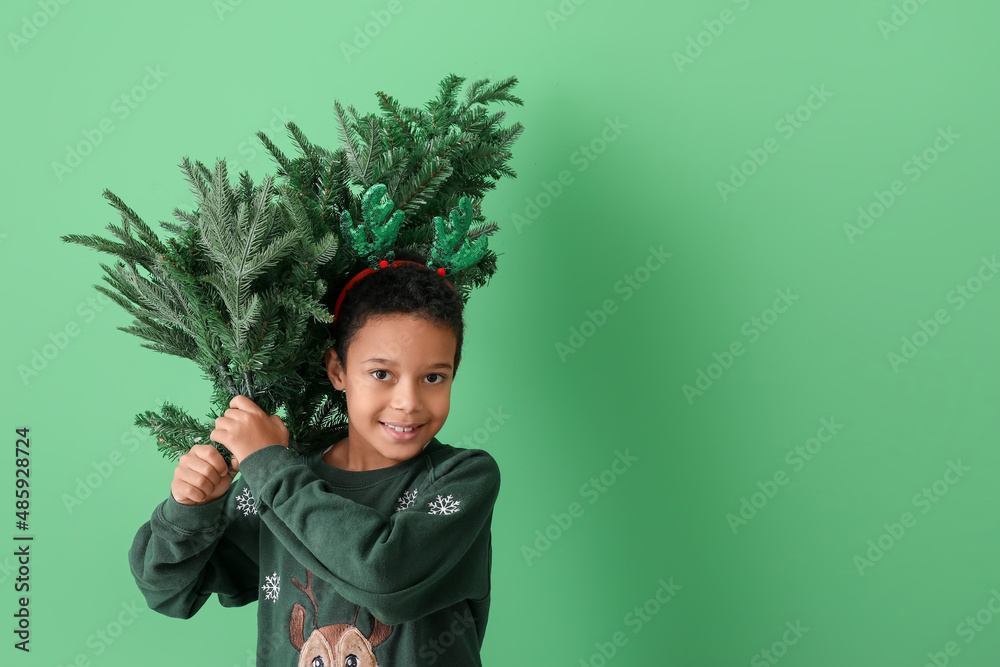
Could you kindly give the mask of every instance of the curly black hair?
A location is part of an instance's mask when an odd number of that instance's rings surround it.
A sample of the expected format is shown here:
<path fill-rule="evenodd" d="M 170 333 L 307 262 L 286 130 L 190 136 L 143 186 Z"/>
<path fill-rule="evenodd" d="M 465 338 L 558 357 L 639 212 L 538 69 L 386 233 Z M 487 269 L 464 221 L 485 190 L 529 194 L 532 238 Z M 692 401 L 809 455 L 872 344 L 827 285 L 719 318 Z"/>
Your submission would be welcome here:
<path fill-rule="evenodd" d="M 458 292 L 447 283 L 446 279 L 429 267 L 404 264 L 387 270 L 379 270 L 354 284 L 346 294 L 336 319 L 330 326 L 330 334 L 334 341 L 333 350 L 346 367 L 348 349 L 354 337 L 371 317 L 393 314 L 409 314 L 425 318 L 434 324 L 451 328 L 457 340 L 453 376 L 457 373 L 464 336 L 463 302 Z M 426 265 L 426 257 L 414 250 L 394 250 L 395 259 L 414 261 Z M 340 292 L 349 279 L 345 279 L 328 292 L 331 312 Z M 366 267 L 361 262 L 350 274 L 351 278 Z"/>

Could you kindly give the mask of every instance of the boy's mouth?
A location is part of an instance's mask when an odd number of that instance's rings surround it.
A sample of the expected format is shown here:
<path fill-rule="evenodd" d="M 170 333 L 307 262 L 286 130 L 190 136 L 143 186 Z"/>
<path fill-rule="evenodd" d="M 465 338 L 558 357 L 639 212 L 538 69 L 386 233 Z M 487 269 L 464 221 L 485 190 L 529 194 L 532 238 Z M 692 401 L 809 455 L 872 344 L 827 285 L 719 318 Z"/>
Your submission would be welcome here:
<path fill-rule="evenodd" d="M 389 423 L 380 421 L 379 423 L 383 426 L 383 429 L 393 437 L 402 440 L 407 440 L 415 437 L 418 431 L 424 425 L 415 423 L 408 425 L 401 423 Z"/>

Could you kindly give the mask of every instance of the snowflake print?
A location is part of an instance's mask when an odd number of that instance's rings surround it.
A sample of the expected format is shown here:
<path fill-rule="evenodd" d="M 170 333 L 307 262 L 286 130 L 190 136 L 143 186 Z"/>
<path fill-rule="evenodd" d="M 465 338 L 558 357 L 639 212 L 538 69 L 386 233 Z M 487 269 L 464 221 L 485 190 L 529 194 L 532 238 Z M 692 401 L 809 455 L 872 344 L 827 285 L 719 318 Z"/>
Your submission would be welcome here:
<path fill-rule="evenodd" d="M 238 509 L 243 512 L 244 517 L 251 513 L 258 514 L 256 507 L 255 500 L 250 492 L 249 487 L 244 487 L 243 492 L 237 497 Z"/>
<path fill-rule="evenodd" d="M 273 575 L 267 576 L 265 584 L 261 587 L 265 594 L 265 599 L 270 599 L 276 603 L 280 589 L 280 579 L 276 572 Z"/>
<path fill-rule="evenodd" d="M 397 512 L 411 507 L 415 503 L 415 499 L 417 495 L 417 490 L 415 489 L 412 491 L 408 491 L 398 498 L 398 504 L 396 510 Z"/>
<path fill-rule="evenodd" d="M 459 507 L 460 501 L 453 499 L 452 495 L 443 498 L 439 494 L 435 500 L 427 504 L 431 508 L 428 513 L 444 515 L 456 513 L 459 511 Z"/>

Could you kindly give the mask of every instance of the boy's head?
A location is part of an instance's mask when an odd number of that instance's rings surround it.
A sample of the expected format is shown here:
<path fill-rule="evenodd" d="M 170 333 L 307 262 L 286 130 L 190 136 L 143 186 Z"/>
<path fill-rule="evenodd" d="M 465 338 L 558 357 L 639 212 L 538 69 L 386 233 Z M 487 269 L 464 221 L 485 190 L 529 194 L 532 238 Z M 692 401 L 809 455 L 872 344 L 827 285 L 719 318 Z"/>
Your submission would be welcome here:
<path fill-rule="evenodd" d="M 331 331 L 335 343 L 325 354 L 324 362 L 329 379 L 336 389 L 345 390 L 352 436 L 359 436 L 386 458 L 399 462 L 414 457 L 440 429 L 448 416 L 451 386 L 460 360 L 464 329 L 463 307 L 460 295 L 433 269 L 412 264 L 404 264 L 377 271 L 361 279 L 347 291 Z M 395 432 L 386 427 L 385 422 L 419 426 L 413 435 Z M 396 259 L 426 262 L 420 254 L 410 251 L 395 251 Z M 339 294 L 342 284 L 329 294 L 334 300 Z"/>

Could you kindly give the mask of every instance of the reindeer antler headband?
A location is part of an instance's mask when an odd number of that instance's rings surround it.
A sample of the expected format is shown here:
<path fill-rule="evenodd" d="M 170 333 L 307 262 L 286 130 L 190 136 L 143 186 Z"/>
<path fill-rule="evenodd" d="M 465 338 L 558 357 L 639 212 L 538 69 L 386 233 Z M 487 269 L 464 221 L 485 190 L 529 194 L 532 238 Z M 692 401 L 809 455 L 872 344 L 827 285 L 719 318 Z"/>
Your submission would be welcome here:
<path fill-rule="evenodd" d="M 434 269 L 441 276 L 449 275 L 473 265 L 483 257 L 487 249 L 488 237 L 484 234 L 473 243 L 466 235 L 473 219 L 473 211 L 469 197 L 463 196 L 449 214 L 450 224 L 439 216 L 434 216 L 434 237 L 427 265 L 407 260 L 394 260 L 393 246 L 404 218 L 403 211 L 395 210 L 390 217 L 394 204 L 386 195 L 387 187 L 383 184 L 375 184 L 366 191 L 362 199 L 362 221 L 356 227 L 349 211 L 344 210 L 341 215 L 341 234 L 357 256 L 366 258 L 369 266 L 351 278 L 340 292 L 333 311 L 335 321 L 347 291 L 360 280 L 378 270 L 406 264 L 414 264 Z"/>

